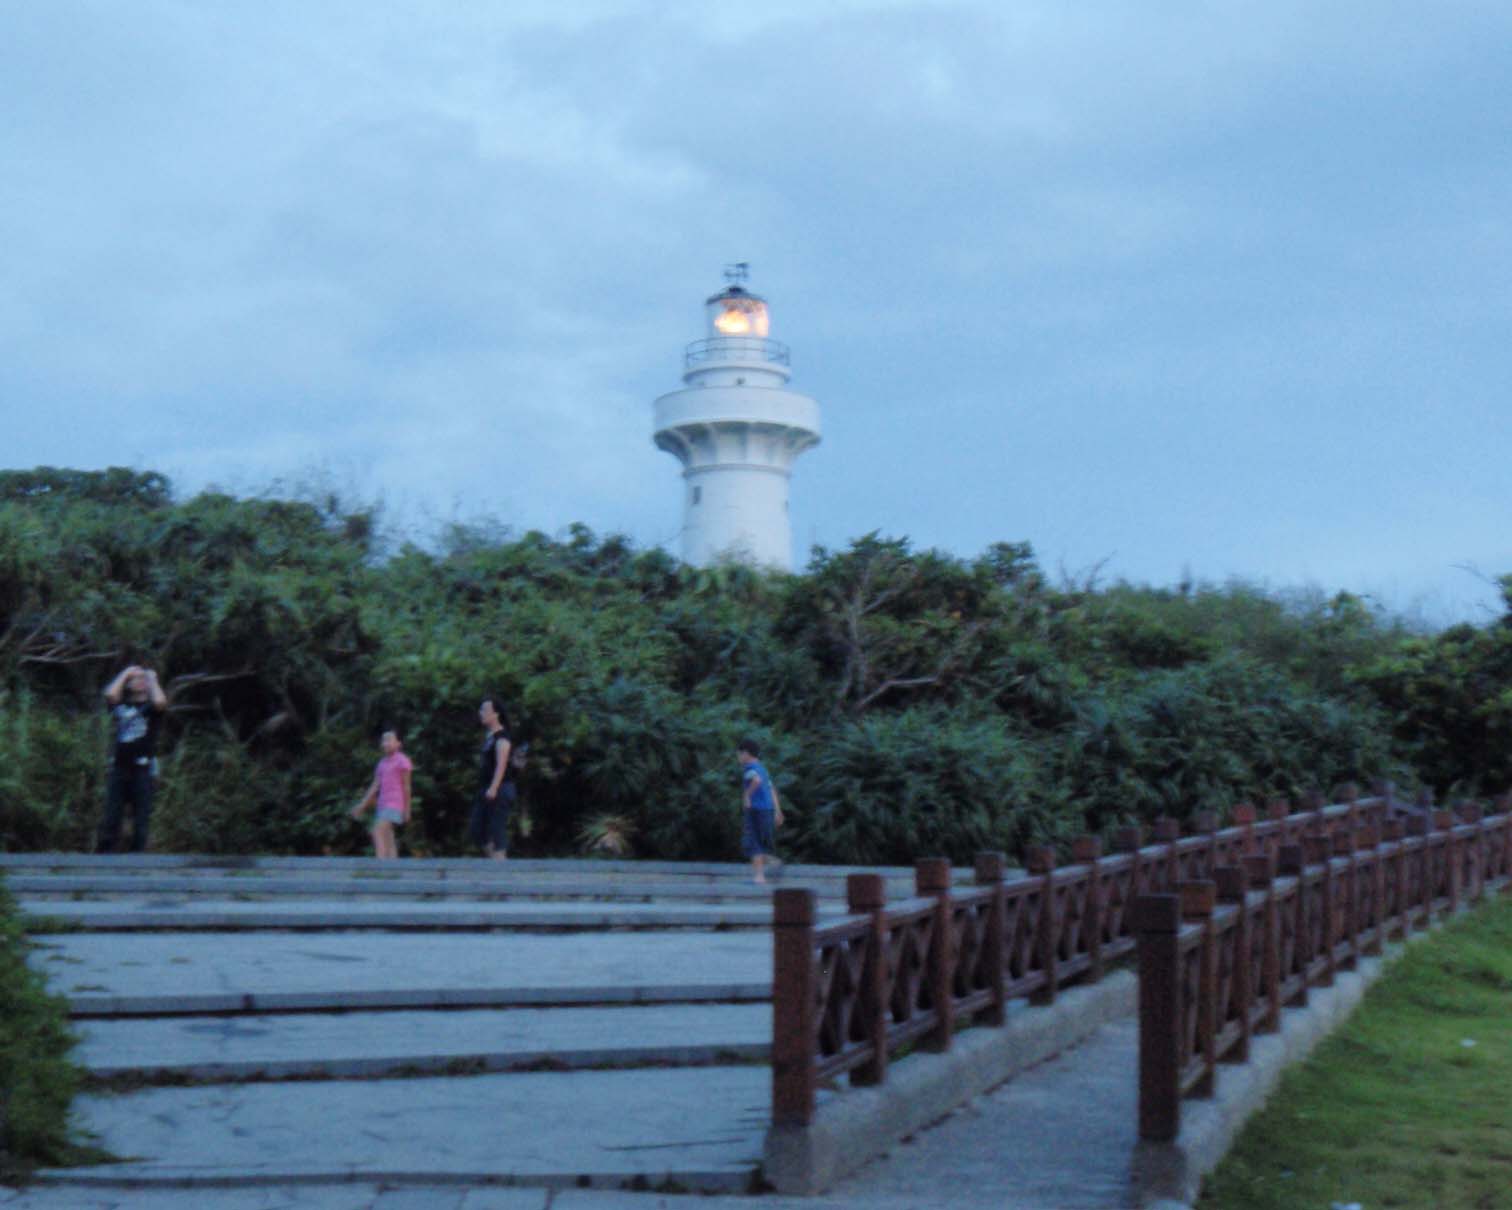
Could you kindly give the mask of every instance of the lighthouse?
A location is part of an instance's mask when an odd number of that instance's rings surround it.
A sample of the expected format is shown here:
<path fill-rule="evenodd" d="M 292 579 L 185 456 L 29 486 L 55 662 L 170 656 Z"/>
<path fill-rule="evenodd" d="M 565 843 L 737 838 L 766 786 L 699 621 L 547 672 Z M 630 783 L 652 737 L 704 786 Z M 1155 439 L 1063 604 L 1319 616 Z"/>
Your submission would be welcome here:
<path fill-rule="evenodd" d="M 819 408 L 813 399 L 786 389 L 791 372 L 788 346 L 770 338 L 770 313 L 766 302 L 745 287 L 749 268 L 744 262 L 726 269 L 727 287 L 706 300 L 707 335 L 686 346 L 682 389 L 660 396 L 654 404 L 656 446 L 676 456 L 684 468 L 682 554 L 685 561 L 698 567 L 729 559 L 784 570 L 793 569 L 788 497 L 792 465 L 800 454 L 820 441 Z"/>

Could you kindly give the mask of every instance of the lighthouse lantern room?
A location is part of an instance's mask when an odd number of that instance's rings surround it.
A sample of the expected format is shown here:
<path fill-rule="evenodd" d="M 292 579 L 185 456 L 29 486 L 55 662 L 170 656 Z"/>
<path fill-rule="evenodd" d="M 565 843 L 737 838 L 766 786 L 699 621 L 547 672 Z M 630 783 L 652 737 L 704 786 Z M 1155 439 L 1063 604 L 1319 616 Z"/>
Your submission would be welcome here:
<path fill-rule="evenodd" d="M 788 570 L 793 566 L 787 490 L 796 456 L 820 441 L 818 404 L 812 399 L 786 389 L 791 373 L 788 346 L 770 338 L 770 313 L 766 302 L 745 287 L 749 267 L 742 262 L 726 269 L 727 287 L 706 301 L 707 336 L 686 346 L 682 389 L 662 396 L 655 401 L 655 444 L 677 457 L 684 467 L 682 550 L 684 560 L 698 567 L 729 559 Z"/>

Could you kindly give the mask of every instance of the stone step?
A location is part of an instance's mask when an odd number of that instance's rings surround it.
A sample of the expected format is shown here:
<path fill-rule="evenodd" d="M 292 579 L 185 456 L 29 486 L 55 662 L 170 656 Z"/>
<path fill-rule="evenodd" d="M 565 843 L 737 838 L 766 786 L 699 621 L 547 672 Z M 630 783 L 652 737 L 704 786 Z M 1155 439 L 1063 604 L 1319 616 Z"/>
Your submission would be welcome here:
<path fill-rule="evenodd" d="M 553 1006 L 726 1003 L 770 1003 L 771 983 L 702 983 L 625 986 L 616 984 L 513 987 L 450 985 L 442 987 L 386 990 L 243 993 L 238 992 L 156 995 L 71 994 L 65 997 L 72 1018 L 157 1017 L 180 1015 L 370 1011 Z"/>
<path fill-rule="evenodd" d="M 750 875 L 748 862 L 707 863 L 625 860 L 512 858 L 502 865 L 482 858 L 404 858 L 391 862 L 369 857 L 321 857 L 215 856 L 175 854 L 94 854 L 43 852 L 39 853 L 0 853 L 0 871 L 88 871 L 110 876 L 140 873 L 315 872 L 404 879 L 443 879 L 451 877 L 493 877 L 502 873 L 543 878 L 662 878 L 686 881 L 740 880 Z M 879 873 L 890 880 L 911 881 L 914 872 L 908 867 L 838 866 L 785 863 L 784 867 L 793 877 L 842 883 L 850 873 Z M 959 867 L 954 873 L 957 881 L 970 882 L 971 870 Z"/>
<path fill-rule="evenodd" d="M 125 1162 L 38 1173 L 40 1181 L 77 1187 L 130 1185 L 138 1189 L 346 1183 L 520 1185 L 553 1188 L 664 1188 L 698 1192 L 732 1192 L 749 1187 L 757 1171 L 769 1109 L 770 1073 L 763 1065 L 689 1068 L 517 1073 L 415 1078 L 200 1085 L 79 1096 L 74 1104 L 79 1125 Z"/>
<path fill-rule="evenodd" d="M 769 905 L 673 903 L 497 902 L 426 900 L 397 903 L 358 900 L 288 899 L 277 900 L 115 896 L 107 899 L 58 899 L 28 894 L 17 898 L 35 933 L 164 931 L 203 932 L 235 932 L 269 930 L 320 932 L 367 930 L 395 932 L 519 930 L 559 931 L 700 929 L 705 930 L 769 930 L 773 913 Z M 825 899 L 819 904 L 822 915 L 841 914 L 844 905 Z"/>
<path fill-rule="evenodd" d="M 770 1049 L 770 1005 L 758 1003 L 534 1009 L 320 1013 L 84 1020 L 74 1026 L 80 1040 L 73 1057 L 95 1081 L 147 1083 L 219 1082 L 321 1078 L 341 1079 L 535 1069 L 561 1071 L 584 1068 L 711 1065 L 766 1060 Z"/>
<path fill-rule="evenodd" d="M 480 899 L 568 899 L 766 903 L 774 885 L 809 887 L 822 899 L 844 900 L 847 876 L 858 869 L 778 863 L 770 886 L 752 885 L 748 865 L 563 861 L 513 860 L 502 864 L 479 859 L 420 859 L 383 862 L 368 858 L 210 858 L 170 855 L 0 854 L 0 870 L 15 893 L 39 897 L 85 897 L 146 893 L 186 895 L 393 898 L 458 897 Z M 913 876 L 910 870 L 890 868 L 865 872 L 882 873 L 890 899 L 908 898 L 913 892 Z M 971 870 L 954 870 L 956 886 L 972 885 Z"/>
<path fill-rule="evenodd" d="M 171 933 L 61 933 L 37 939 L 27 961 L 48 976 L 50 990 L 67 998 L 78 1015 L 143 1015 L 561 1004 L 614 1004 L 677 1001 L 749 1001 L 769 998 L 772 960 L 770 932 L 478 933 L 472 934 L 344 932 L 309 935 L 265 931 L 215 935 L 214 941 Z"/>
<path fill-rule="evenodd" d="M 147 873 L 129 875 L 91 872 L 51 874 L 11 873 L 6 882 L 16 896 L 48 897 L 154 895 L 275 898 L 297 896 L 348 898 L 515 900 L 526 899 L 643 902 L 672 899 L 705 902 L 742 901 L 754 904 L 769 902 L 774 886 L 809 886 L 819 895 L 844 894 L 844 886 L 787 879 L 760 887 L 747 881 L 714 884 L 640 880 L 534 880 L 505 875 L 489 879 L 412 880 L 347 877 L 203 874 L 191 876 Z"/>

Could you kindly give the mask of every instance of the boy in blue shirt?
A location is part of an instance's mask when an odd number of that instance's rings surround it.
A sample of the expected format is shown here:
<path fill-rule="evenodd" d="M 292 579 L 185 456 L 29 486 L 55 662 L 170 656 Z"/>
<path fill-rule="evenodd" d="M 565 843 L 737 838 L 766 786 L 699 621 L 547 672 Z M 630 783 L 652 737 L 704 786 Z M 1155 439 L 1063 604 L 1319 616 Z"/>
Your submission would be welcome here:
<path fill-rule="evenodd" d="M 766 883 L 764 870 L 766 858 L 775 852 L 775 828 L 783 823 L 783 816 L 775 787 L 759 759 L 760 751 L 758 744 L 751 739 L 742 739 L 737 746 L 737 756 L 742 768 L 743 821 L 742 838 L 742 851 L 752 862 L 753 880 L 757 885 Z"/>

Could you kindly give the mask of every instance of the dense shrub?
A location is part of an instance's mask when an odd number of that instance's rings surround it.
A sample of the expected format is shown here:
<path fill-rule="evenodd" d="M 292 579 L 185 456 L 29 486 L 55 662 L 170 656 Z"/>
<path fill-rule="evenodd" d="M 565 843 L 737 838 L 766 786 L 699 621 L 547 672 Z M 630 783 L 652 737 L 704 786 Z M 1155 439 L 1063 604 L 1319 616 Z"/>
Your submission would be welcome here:
<path fill-rule="evenodd" d="M 79 1077 L 68 1057 L 75 1040 L 68 1029 L 66 1001 L 47 992 L 43 977 L 27 965 L 26 956 L 30 947 L 8 889 L 0 881 L 0 1180 L 16 1181 L 36 1167 L 75 1162 L 83 1157 L 71 1138 L 69 1108 Z"/>
<path fill-rule="evenodd" d="M 1068 821 L 1047 796 L 1035 749 L 994 719 L 959 719 L 938 707 L 917 707 L 894 714 L 879 714 L 840 723 L 798 748 L 787 763 L 778 747 L 769 766 L 779 782 L 792 824 L 787 841 L 799 855 L 861 863 L 908 864 L 922 854 L 944 855 L 962 863 L 982 849 L 1020 850 L 1025 844 L 1053 842 L 1073 833 Z"/>
<path fill-rule="evenodd" d="M 1512 625 L 1416 634 L 1348 594 L 1270 593 L 1242 584 L 1165 589 L 1047 583 L 1027 545 L 1000 543 L 970 562 L 872 533 L 839 551 L 816 550 L 803 575 L 774 575 L 735 565 L 697 569 L 574 525 L 561 540 L 486 523 L 450 526 L 430 545 L 392 543 L 368 510 L 323 493 L 302 501 L 203 494 L 178 503 L 161 475 L 44 469 L 0 475 L 0 847 L 87 849 L 101 808 L 106 733 L 98 690 L 125 662 L 152 662 L 171 694 L 152 844 L 168 851 L 356 853 L 368 843 L 345 813 L 367 785 L 381 729 L 398 726 L 415 766 L 415 817 L 402 842 L 410 852 L 460 853 L 476 774 L 478 700 L 501 695 L 532 756 L 515 819 L 517 851 L 625 853 L 676 858 L 734 858 L 739 824 L 734 742 L 743 733 L 762 739 L 793 821 L 781 839 L 789 857 L 847 862 L 1008 849 L 1072 834 L 1382 775 L 1478 792 L 1505 789 L 1512 772 Z"/>
<path fill-rule="evenodd" d="M 0 850 L 26 850 L 50 848 L 88 849 L 103 797 L 106 732 L 103 712 L 47 709 L 30 690 L 8 691 L 0 685 Z"/>

